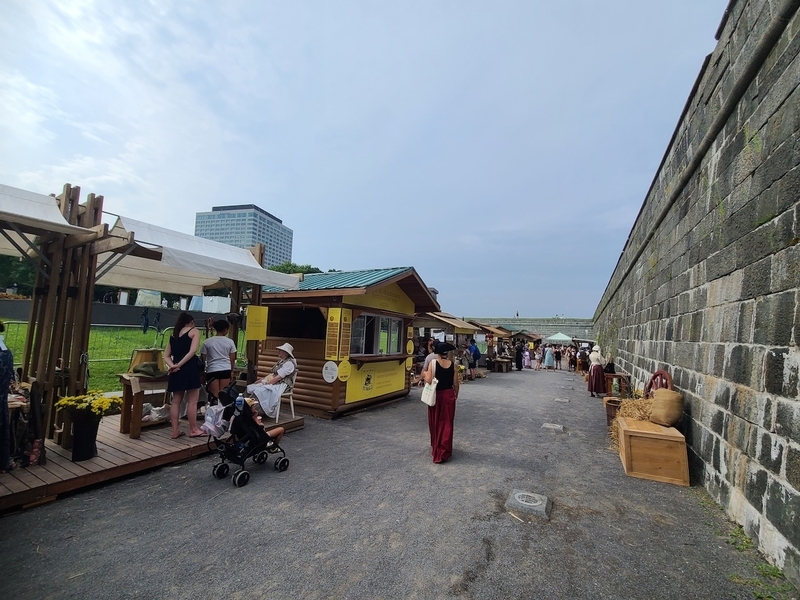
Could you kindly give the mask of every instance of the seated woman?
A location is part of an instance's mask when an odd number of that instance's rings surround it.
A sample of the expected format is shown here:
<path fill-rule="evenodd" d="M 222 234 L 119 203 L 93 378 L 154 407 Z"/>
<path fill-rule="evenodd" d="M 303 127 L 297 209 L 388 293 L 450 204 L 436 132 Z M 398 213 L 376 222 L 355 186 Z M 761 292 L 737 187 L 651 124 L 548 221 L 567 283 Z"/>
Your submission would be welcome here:
<path fill-rule="evenodd" d="M 269 374 L 260 381 L 247 386 L 247 391 L 257 398 L 262 409 L 268 417 L 276 417 L 281 394 L 293 388 L 297 374 L 297 362 L 293 355 L 293 346 L 287 342 L 276 348 L 278 355 L 278 360 Z"/>

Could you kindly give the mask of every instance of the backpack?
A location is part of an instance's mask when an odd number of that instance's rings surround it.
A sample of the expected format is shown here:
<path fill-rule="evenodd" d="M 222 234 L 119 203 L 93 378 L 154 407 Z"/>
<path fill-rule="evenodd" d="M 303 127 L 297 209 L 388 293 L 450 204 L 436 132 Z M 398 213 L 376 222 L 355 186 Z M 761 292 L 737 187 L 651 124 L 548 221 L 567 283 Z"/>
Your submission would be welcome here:
<path fill-rule="evenodd" d="M 480 359 L 482 355 L 476 345 L 472 345 L 472 351 L 471 351 L 474 361 L 477 363 Z"/>

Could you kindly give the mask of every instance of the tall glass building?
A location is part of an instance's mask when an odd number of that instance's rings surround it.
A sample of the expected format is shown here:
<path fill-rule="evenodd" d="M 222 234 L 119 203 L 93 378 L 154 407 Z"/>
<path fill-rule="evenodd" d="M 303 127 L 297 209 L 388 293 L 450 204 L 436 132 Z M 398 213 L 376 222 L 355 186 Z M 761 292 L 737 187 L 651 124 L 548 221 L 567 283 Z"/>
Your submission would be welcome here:
<path fill-rule="evenodd" d="M 283 225 L 281 220 L 255 205 L 250 204 L 228 206 L 212 207 L 212 211 L 196 213 L 195 236 L 243 248 L 249 248 L 258 242 L 265 245 L 264 267 L 277 265 L 292 259 L 293 230 Z"/>

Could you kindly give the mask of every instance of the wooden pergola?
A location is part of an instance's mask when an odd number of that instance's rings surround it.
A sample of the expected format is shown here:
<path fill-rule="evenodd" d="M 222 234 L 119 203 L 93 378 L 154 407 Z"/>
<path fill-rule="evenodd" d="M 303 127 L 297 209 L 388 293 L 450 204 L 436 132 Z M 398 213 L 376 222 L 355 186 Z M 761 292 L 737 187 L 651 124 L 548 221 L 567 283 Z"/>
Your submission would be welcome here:
<path fill-rule="evenodd" d="M 139 271 L 141 282 L 148 281 L 148 289 L 172 292 L 174 288 L 160 289 L 158 276 L 148 280 L 145 273 L 175 273 L 168 283 L 184 275 L 192 281 L 185 286 L 189 292 L 223 286 L 229 287 L 235 309 L 247 304 L 260 304 L 262 285 L 269 284 L 297 288 L 298 277 L 263 270 L 260 265 L 264 250 L 262 244 L 249 251 L 218 244 L 207 251 L 204 268 L 176 268 L 191 256 L 196 266 L 204 248 L 217 243 L 151 226 L 147 227 L 171 240 L 183 240 L 192 249 L 168 248 L 137 240 L 135 232 L 111 230 L 102 222 L 104 197 L 89 193 L 84 203 L 80 202 L 81 187 L 65 184 L 61 194 L 47 196 L 0 184 L 0 253 L 21 256 L 37 269 L 26 338 L 21 363 L 22 381 L 31 381 L 31 415 L 34 435 L 41 440 L 54 437 L 56 427 L 55 402 L 60 396 L 84 394 L 87 390 L 88 347 L 94 287 L 99 275 L 110 275 L 114 269 L 131 269 L 130 264 L 142 259 L 149 265 Z M 254 365 L 257 360 L 257 342 L 248 344 L 248 358 Z M 248 283 L 232 278 L 227 283 L 223 277 L 231 271 L 253 282 Z M 238 336 L 239 325 L 235 323 L 231 328 L 230 336 Z M 62 431 L 70 425 L 60 422 Z M 230 254 L 234 258 L 219 258 Z"/>

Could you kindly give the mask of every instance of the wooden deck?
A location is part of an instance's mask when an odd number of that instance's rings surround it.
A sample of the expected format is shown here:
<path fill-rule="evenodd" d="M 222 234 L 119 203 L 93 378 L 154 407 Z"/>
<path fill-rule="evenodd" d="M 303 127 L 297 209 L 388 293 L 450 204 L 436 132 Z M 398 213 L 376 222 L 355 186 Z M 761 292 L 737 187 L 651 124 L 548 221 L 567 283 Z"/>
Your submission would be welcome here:
<path fill-rule="evenodd" d="M 97 439 L 98 456 L 85 461 L 71 462 L 71 450 L 65 450 L 50 440 L 46 441 L 47 463 L 0 474 L 0 512 L 18 508 L 26 508 L 54 500 L 58 495 L 96 484 L 165 465 L 183 462 L 208 454 L 207 438 L 191 438 L 187 435 L 175 440 L 171 439 L 171 429 L 168 424 L 144 428 L 139 439 L 132 439 L 127 435 L 119 432 L 119 415 L 102 418 Z M 290 432 L 304 427 L 304 417 L 292 418 L 290 411 L 288 415 L 282 418 L 278 424 Z"/>

